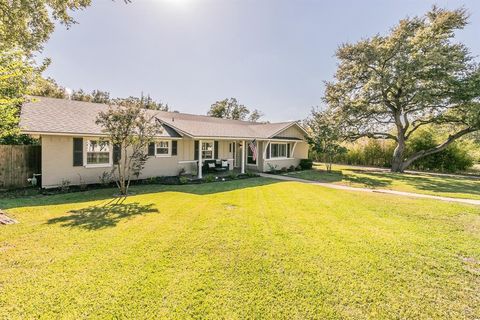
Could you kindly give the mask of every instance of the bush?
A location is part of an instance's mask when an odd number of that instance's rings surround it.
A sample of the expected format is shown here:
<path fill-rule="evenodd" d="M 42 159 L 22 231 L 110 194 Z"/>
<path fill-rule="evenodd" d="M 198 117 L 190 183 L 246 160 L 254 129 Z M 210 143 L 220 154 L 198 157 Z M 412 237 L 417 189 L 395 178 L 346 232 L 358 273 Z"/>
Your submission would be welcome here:
<path fill-rule="evenodd" d="M 232 180 L 233 180 L 237 179 L 238 175 L 233 171 L 232 171 L 228 174 L 228 178 Z"/>
<path fill-rule="evenodd" d="M 299 163 L 299 167 L 300 166 L 302 170 L 307 170 L 312 169 L 313 165 L 313 161 L 310 159 L 301 159 Z"/>
<path fill-rule="evenodd" d="M 346 145 L 348 150 L 346 153 L 339 155 L 334 158 L 334 163 L 342 163 L 352 165 L 372 166 L 383 167 L 390 167 L 394 149 L 394 145 L 391 141 L 383 140 L 361 139 L 354 143 Z"/>
<path fill-rule="evenodd" d="M 184 184 L 188 183 L 189 180 L 188 179 L 186 176 L 180 176 L 179 178 L 179 182 L 180 184 Z"/>
<path fill-rule="evenodd" d="M 409 169 L 428 171 L 432 170 L 444 172 L 451 172 L 464 171 L 470 167 L 473 166 L 474 160 L 469 154 L 467 149 L 459 146 L 461 142 L 457 141 L 448 146 L 447 148 L 440 152 L 419 159 L 412 164 Z M 408 152 L 411 154 L 421 150 L 429 149 L 437 145 L 434 132 L 430 130 L 426 130 L 420 132 L 410 140 Z"/>
<path fill-rule="evenodd" d="M 292 165 L 288 168 L 288 171 L 293 172 L 291 171 L 295 171 L 295 167 L 296 166 Z"/>
<path fill-rule="evenodd" d="M 277 172 L 278 170 L 278 165 L 272 165 L 271 163 L 267 163 L 269 170 L 268 168 L 268 172 L 273 173 L 273 174 Z"/>
<path fill-rule="evenodd" d="M 208 183 L 209 182 L 214 182 L 216 179 L 216 177 L 212 175 L 207 175 L 206 177 L 205 175 L 204 181 Z"/>

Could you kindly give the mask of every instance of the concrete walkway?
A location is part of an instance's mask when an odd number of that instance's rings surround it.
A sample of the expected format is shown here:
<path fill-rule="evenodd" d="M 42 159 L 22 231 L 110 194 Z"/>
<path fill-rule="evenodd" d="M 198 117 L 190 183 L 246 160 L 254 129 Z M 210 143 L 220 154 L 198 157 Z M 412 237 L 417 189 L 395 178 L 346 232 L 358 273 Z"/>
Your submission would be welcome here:
<path fill-rule="evenodd" d="M 300 182 L 305 183 L 322 186 L 333 189 L 352 191 L 389 194 L 419 198 L 423 198 L 451 202 L 463 203 L 467 204 L 480 205 L 480 200 L 468 199 L 455 198 L 422 194 L 409 192 L 405 192 L 385 189 L 375 189 L 355 187 L 346 186 L 342 185 L 338 185 L 330 183 L 325 183 L 307 180 L 288 176 L 276 175 L 272 174 L 260 173 L 260 176 L 267 178 L 275 179 L 279 180 Z"/>

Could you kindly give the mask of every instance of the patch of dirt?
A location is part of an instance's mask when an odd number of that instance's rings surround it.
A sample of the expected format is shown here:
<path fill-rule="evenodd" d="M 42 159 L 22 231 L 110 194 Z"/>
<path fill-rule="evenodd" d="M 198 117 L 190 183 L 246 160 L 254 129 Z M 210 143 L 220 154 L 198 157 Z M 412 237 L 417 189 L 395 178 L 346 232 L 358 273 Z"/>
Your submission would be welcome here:
<path fill-rule="evenodd" d="M 0 225 L 5 225 L 19 223 L 16 220 L 7 216 L 6 213 L 0 210 Z"/>
<path fill-rule="evenodd" d="M 461 257 L 462 262 L 463 260 L 464 265 L 464 269 L 470 273 L 471 273 L 475 275 L 480 275 L 480 261 L 472 257 Z"/>
<path fill-rule="evenodd" d="M 233 204 L 225 203 L 223 203 L 225 209 L 231 211 L 229 210 L 233 210 L 237 209 L 237 206 Z"/>

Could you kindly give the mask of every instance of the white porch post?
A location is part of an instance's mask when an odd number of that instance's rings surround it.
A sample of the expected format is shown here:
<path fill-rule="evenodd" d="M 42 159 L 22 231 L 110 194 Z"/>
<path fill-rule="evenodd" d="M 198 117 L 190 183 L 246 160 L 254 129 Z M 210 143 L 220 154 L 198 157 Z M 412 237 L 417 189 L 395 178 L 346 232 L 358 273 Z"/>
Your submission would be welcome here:
<path fill-rule="evenodd" d="M 245 140 L 243 140 L 242 143 L 242 154 L 241 169 L 241 173 L 244 174 L 245 172 L 245 151 L 246 147 Z"/>
<path fill-rule="evenodd" d="M 201 179 L 202 177 L 202 140 L 199 140 L 199 144 L 198 153 L 199 151 L 198 158 L 199 159 L 198 166 L 198 178 Z"/>

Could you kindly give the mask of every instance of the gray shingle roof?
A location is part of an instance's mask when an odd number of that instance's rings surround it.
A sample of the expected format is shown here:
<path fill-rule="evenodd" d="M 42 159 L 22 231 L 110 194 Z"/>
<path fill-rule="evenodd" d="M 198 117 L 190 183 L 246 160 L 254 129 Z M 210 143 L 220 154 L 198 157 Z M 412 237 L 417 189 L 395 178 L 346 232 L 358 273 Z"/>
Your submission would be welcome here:
<path fill-rule="evenodd" d="M 84 134 L 98 135 L 103 134 L 101 126 L 95 124 L 95 120 L 99 112 L 107 109 L 109 105 L 93 103 L 42 97 L 34 97 L 32 102 L 25 103 L 21 109 L 20 126 L 23 132 L 29 133 Z M 155 116 L 164 126 L 162 136 L 169 137 L 179 137 L 177 132 L 194 137 L 255 138 L 269 138 L 296 122 L 268 123 L 255 123 L 244 121 L 223 119 L 205 116 L 174 112 L 147 110 L 150 114 Z"/>

